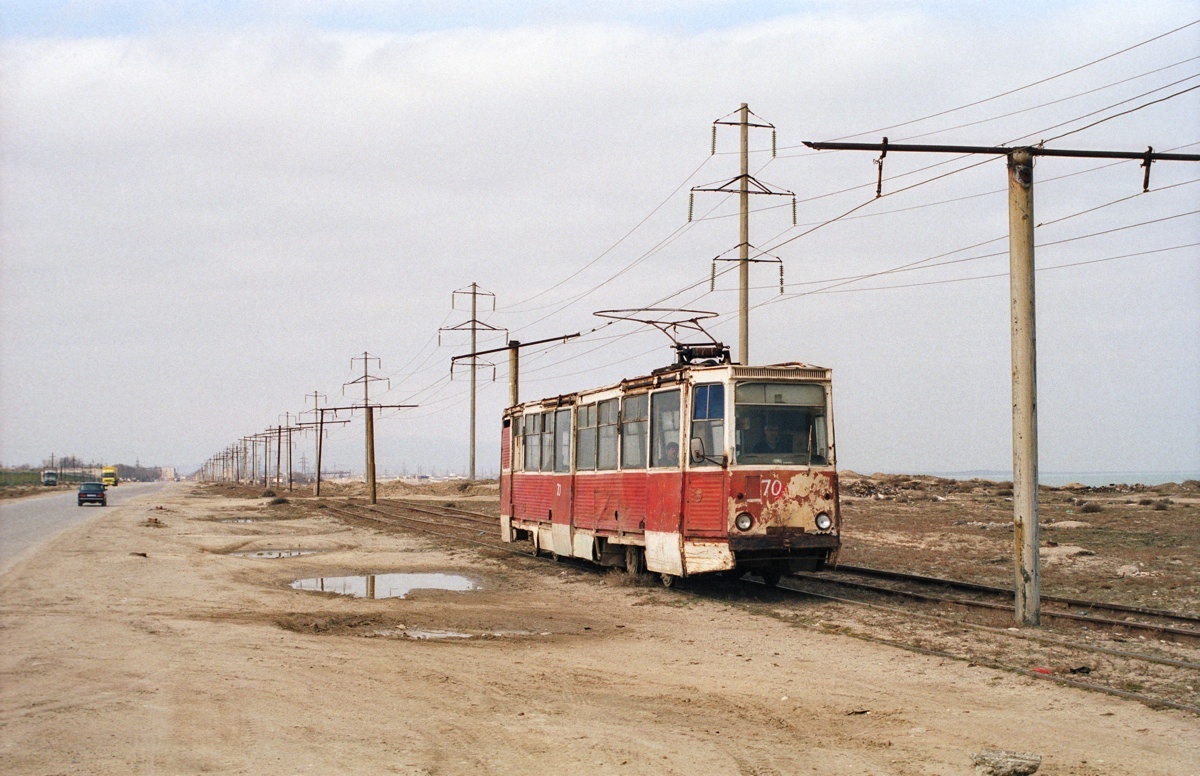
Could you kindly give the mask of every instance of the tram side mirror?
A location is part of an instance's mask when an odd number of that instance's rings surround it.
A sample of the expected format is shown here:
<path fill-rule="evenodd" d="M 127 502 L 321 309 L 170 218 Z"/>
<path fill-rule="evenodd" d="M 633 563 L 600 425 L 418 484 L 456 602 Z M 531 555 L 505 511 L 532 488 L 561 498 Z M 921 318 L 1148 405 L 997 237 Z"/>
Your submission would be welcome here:
<path fill-rule="evenodd" d="M 728 456 L 724 454 L 719 458 L 707 456 L 703 440 L 703 438 L 691 438 L 689 450 L 690 459 L 693 464 L 698 464 L 707 461 L 717 464 L 723 468 L 728 467 Z"/>

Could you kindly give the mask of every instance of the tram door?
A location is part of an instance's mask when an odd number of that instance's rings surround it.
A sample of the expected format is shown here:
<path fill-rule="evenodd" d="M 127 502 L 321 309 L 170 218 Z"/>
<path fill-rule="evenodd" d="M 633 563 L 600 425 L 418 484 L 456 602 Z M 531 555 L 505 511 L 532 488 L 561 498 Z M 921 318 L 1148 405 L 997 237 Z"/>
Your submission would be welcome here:
<path fill-rule="evenodd" d="M 721 466 L 725 452 L 725 386 L 721 383 L 695 385 L 692 389 L 687 449 L 689 458 L 683 486 L 684 537 L 717 538 L 724 536 L 727 529 L 725 517 L 726 470 Z"/>
<path fill-rule="evenodd" d="M 572 410 L 567 408 L 555 411 L 548 439 L 543 439 L 543 455 L 551 458 L 544 461 L 544 469 L 553 471 L 551 500 L 553 551 L 557 556 L 572 557 L 573 527 L 573 478 L 571 473 L 572 427 Z M 545 441 L 551 442 L 548 448 Z"/>

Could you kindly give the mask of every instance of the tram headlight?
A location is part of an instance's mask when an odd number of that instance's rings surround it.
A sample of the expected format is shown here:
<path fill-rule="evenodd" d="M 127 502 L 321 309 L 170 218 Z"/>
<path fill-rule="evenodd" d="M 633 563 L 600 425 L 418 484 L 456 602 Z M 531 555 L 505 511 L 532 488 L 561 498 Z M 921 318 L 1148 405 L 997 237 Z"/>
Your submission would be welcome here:
<path fill-rule="evenodd" d="M 832 526 L 833 522 L 831 517 L 828 513 L 822 512 L 816 516 L 815 521 L 816 527 L 820 530 L 829 530 Z"/>
<path fill-rule="evenodd" d="M 753 523 L 753 517 L 748 513 L 740 513 L 735 520 L 735 525 L 739 531 L 748 531 L 751 527 Z"/>

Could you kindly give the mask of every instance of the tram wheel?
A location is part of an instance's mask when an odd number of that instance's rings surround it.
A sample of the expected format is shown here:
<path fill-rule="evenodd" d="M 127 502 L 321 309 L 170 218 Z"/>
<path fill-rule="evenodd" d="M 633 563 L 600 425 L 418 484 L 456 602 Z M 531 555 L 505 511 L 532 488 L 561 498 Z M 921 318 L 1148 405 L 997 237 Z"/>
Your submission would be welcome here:
<path fill-rule="evenodd" d="M 780 572 L 773 570 L 763 570 L 758 573 L 762 579 L 765 586 L 768 587 L 773 588 L 777 586 L 781 578 Z"/>
<path fill-rule="evenodd" d="M 631 576 L 638 576 L 644 571 L 644 557 L 642 549 L 635 545 L 627 545 L 625 551 L 625 563 L 626 573 Z"/>
<path fill-rule="evenodd" d="M 679 578 L 676 576 L 665 572 L 660 574 L 660 578 L 663 586 L 666 588 L 672 588 L 678 579 Z"/>

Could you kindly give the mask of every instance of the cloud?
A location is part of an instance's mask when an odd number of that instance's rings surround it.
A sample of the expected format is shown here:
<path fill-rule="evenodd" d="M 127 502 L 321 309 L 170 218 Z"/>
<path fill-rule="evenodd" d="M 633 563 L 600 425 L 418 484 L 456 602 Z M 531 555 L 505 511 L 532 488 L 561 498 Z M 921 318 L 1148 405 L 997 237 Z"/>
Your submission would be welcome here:
<path fill-rule="evenodd" d="M 482 22 L 431 23 L 427 6 L 361 4 L 341 21 L 375 15 L 377 23 L 331 23 L 316 3 L 283 20 L 253 10 L 215 25 L 187 19 L 91 37 L 9 37 L 5 50 L 8 104 L 3 126 L 3 376 L 5 462 L 65 453 L 193 466 L 213 451 L 300 408 L 304 392 L 339 393 L 352 356 L 369 349 L 394 376 L 390 402 L 448 377 L 448 356 L 466 351 L 462 337 L 436 349 L 435 329 L 467 318 L 450 307 L 450 292 L 475 281 L 497 294 L 500 309 L 486 319 L 527 339 L 591 329 L 594 310 L 648 304 L 694 283 L 671 303 L 729 312 L 736 304 L 729 275 L 707 294 L 711 259 L 737 243 L 735 219 L 686 221 L 687 187 L 736 175 L 733 131 L 721 128 L 718 156 L 708 158 L 710 122 L 745 102 L 778 128 L 779 158 L 769 164 L 770 133 L 755 133 L 752 170 L 799 195 L 799 221 L 822 222 L 872 197 L 875 171 L 869 154 L 811 154 L 798 141 L 860 133 L 870 140 L 944 129 L 927 140 L 992 144 L 1018 137 L 1184 76 L 1193 64 L 972 128 L 945 128 L 1068 97 L 1196 55 L 1194 37 L 1176 36 L 1032 90 L 923 123 L 881 130 L 1038 80 L 1187 22 L 1187 4 L 1066 4 L 1020 19 L 965 15 L 938 4 L 815 5 L 769 18 L 735 16 L 731 4 L 707 4 L 676 25 L 664 22 L 680 5 L 650 3 L 635 14 L 581 18 L 564 4 L 494 7 Z M 1002 279 L 891 291 L 814 295 L 764 306 L 753 313 L 755 361 L 806 360 L 835 367 L 842 462 L 852 468 L 948 470 L 1005 466 L 1008 456 L 1007 289 Z M 1044 468 L 1126 468 L 1125 452 L 1094 444 L 1086 420 L 1102 416 L 1136 439 L 1144 468 L 1200 467 L 1200 400 L 1179 387 L 1200 371 L 1194 250 L 1040 277 Z M 1005 234 L 1004 194 L 1004 174 L 997 162 L 889 198 L 778 250 L 790 285 L 884 270 Z M 581 342 L 529 356 L 526 398 L 609 382 L 659 366 L 669 355 L 657 334 Z M 465 380 L 421 396 L 422 408 L 379 425 L 385 465 L 461 467 L 465 458 Z M 1098 164 L 1044 160 L 1038 164 L 1038 217 L 1058 218 L 1135 193 L 1141 181 L 1136 163 L 1054 181 Z M 1195 94 L 1071 137 L 1081 147 L 1162 149 L 1194 142 Z M 1082 260 L 1196 241 L 1195 218 L 1039 251 L 1046 263 Z M 1044 229 L 1047 241 L 1188 210 L 1194 188 L 1158 192 Z M 885 163 L 885 192 L 956 166 L 913 172 L 943 159 L 893 154 Z M 754 214 L 751 241 L 765 247 L 794 233 L 787 204 Z M 481 461 L 493 460 L 504 384 L 489 384 L 481 402 Z M 1002 257 L 880 280 L 881 285 L 1005 271 Z M 333 462 L 358 467 L 360 430 L 344 431 Z M 777 269 L 755 265 L 756 303 L 776 298 Z M 1156 187 L 1184 181 L 1196 172 L 1159 163 L 1153 172 Z M 730 215 L 733 202 L 698 194 L 696 214 Z M 384 13 L 415 15 L 413 25 L 379 23 Z M 733 342 L 737 327 L 726 317 L 715 332 Z M 595 289 L 559 312 L 544 307 Z M 1121 374 L 1119 387 L 1095 381 L 1095 374 Z M 1171 389 L 1158 399 L 1155 374 Z M 1145 370 L 1125 370 L 1133 353 Z"/>

